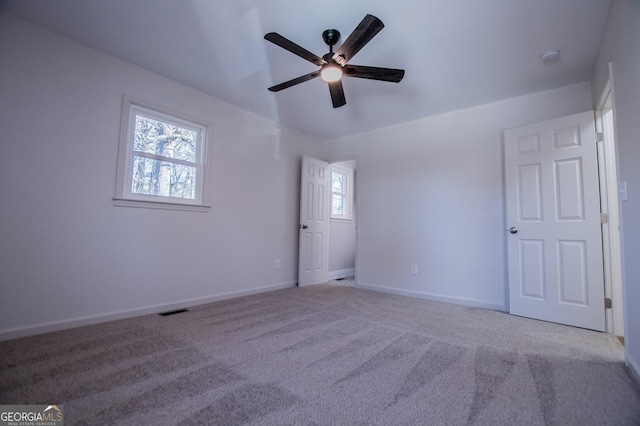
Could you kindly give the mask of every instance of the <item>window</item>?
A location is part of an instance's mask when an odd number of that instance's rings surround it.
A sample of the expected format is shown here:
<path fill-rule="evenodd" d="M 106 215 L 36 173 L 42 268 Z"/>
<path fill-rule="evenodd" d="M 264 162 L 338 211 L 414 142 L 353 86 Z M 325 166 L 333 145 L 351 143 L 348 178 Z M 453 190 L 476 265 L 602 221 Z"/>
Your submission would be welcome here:
<path fill-rule="evenodd" d="M 353 170 L 343 168 L 336 166 L 332 166 L 331 171 L 331 219 L 352 220 L 353 188 Z"/>
<path fill-rule="evenodd" d="M 158 106 L 152 106 L 148 103 L 139 101 L 125 95 L 123 100 L 122 123 L 118 167 L 118 179 L 114 203 L 120 206 L 176 209 L 206 211 L 203 188 L 205 168 L 205 153 L 209 125 Z"/>

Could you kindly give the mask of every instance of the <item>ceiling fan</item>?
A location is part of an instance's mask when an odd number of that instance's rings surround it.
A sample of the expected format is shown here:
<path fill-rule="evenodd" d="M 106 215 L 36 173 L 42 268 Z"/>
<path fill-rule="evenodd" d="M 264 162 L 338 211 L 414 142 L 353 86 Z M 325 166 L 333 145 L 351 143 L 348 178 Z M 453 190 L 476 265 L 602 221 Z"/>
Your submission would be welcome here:
<path fill-rule="evenodd" d="M 385 27 L 382 21 L 373 15 L 367 14 L 365 17 L 334 54 L 333 47 L 341 37 L 337 29 L 328 29 L 323 32 L 322 36 L 330 51 L 321 58 L 277 33 L 271 32 L 265 35 L 265 39 L 316 65 L 320 66 L 320 69 L 313 72 L 274 86 L 270 87 L 269 91 L 276 92 L 310 80 L 320 76 L 328 85 L 334 109 L 345 105 L 346 101 L 341 79 L 343 76 L 370 79 L 397 83 L 401 81 L 404 75 L 404 70 L 400 69 L 374 67 L 346 64 L 360 50 L 380 31 Z"/>

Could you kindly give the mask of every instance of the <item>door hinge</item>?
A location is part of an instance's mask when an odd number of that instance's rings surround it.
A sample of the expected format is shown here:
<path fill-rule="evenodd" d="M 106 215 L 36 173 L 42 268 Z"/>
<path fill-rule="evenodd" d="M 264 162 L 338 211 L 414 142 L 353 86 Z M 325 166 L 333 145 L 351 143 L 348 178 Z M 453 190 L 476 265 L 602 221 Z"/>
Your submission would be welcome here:
<path fill-rule="evenodd" d="M 604 140 L 604 136 L 602 132 L 597 132 L 596 135 L 596 142 L 603 142 Z"/>
<path fill-rule="evenodd" d="M 612 299 L 610 298 L 605 298 L 605 309 L 611 309 L 612 307 Z"/>
<path fill-rule="evenodd" d="M 600 216 L 601 224 L 605 224 L 609 222 L 608 214 L 604 213 L 603 212 Z"/>

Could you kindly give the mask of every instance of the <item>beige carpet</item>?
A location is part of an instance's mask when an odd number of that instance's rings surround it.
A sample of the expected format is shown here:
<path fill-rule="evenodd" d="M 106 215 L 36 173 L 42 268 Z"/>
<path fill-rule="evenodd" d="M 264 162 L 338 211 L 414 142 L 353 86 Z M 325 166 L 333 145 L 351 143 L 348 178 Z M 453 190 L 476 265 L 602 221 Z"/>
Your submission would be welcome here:
<path fill-rule="evenodd" d="M 0 404 L 55 403 L 64 405 L 66 424 L 146 424 L 223 425 L 254 424 L 329 425 L 352 424 L 460 425 L 469 424 L 492 425 L 640 425 L 640 389 L 623 365 L 623 347 L 610 335 L 511 316 L 502 313 L 373 292 L 344 286 L 323 285 L 279 291 L 195 307 L 184 313 L 164 317 L 153 315 L 0 343 Z"/>

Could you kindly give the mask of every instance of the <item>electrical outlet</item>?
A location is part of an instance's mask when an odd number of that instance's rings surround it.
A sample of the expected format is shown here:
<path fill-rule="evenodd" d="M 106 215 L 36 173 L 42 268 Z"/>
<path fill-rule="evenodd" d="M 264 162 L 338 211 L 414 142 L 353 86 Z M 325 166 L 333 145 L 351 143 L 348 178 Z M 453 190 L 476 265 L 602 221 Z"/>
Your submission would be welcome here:
<path fill-rule="evenodd" d="M 412 275 L 416 275 L 418 274 L 418 270 L 417 265 L 413 264 L 412 264 L 410 268 L 410 274 Z"/>
<path fill-rule="evenodd" d="M 275 269 L 280 269 L 281 265 L 280 259 L 276 259 L 274 265 Z"/>

